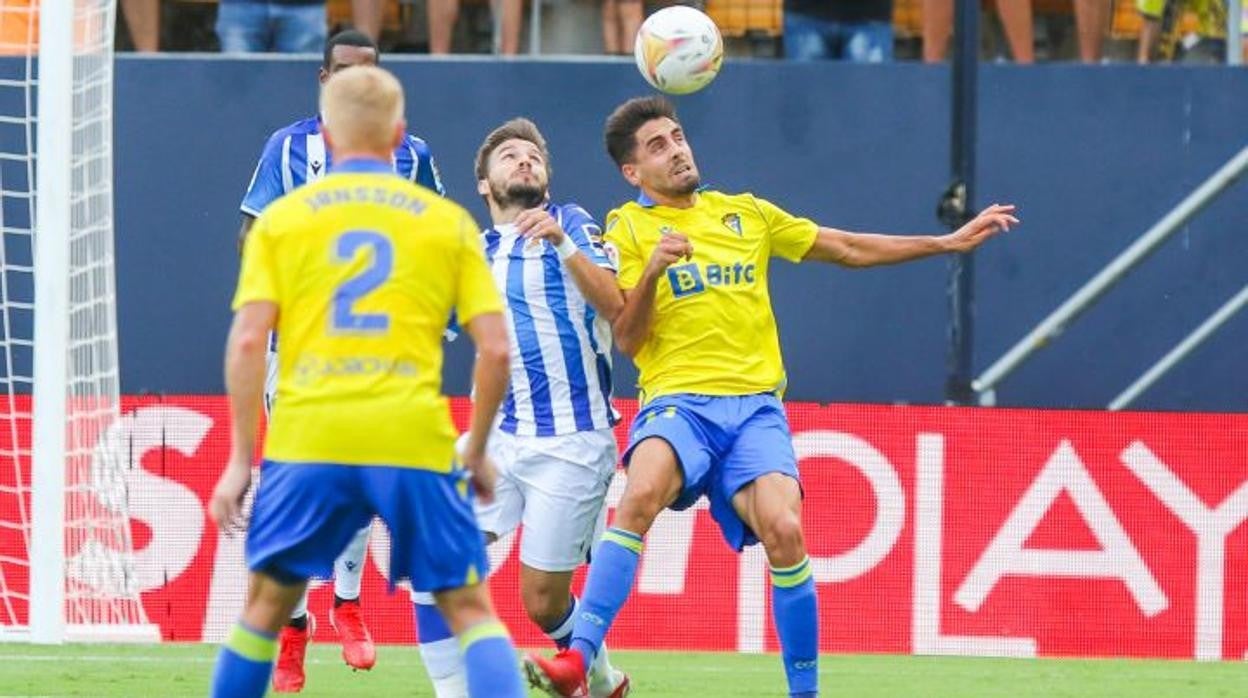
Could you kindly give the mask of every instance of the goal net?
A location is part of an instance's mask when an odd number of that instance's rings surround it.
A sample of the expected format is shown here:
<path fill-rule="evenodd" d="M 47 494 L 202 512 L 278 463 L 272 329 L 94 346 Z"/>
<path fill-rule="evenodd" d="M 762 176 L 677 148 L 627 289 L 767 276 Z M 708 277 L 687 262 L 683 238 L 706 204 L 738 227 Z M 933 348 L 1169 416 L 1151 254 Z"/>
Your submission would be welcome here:
<path fill-rule="evenodd" d="M 114 0 L 29 0 L 0 0 L 0 387 L 0 626 L 0 638 L 34 641 L 160 639 L 157 630 L 147 622 L 139 597 L 127 508 L 126 474 L 132 463 L 115 433 L 119 415 L 119 379 L 116 342 L 113 241 L 112 146 Z"/>

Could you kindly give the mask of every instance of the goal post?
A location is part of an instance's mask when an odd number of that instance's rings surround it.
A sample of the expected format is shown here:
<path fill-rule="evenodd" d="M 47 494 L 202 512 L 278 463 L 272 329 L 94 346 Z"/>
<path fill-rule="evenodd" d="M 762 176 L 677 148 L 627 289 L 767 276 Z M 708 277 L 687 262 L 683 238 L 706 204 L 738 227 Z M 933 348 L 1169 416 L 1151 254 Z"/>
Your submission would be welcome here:
<path fill-rule="evenodd" d="M 128 472 L 141 466 L 131 458 L 117 432 L 120 427 L 120 375 L 118 370 L 113 239 L 112 162 L 113 44 L 116 0 L 0 0 L 0 167 L 0 382 L 8 391 L 0 410 L 0 640 L 58 643 L 68 641 L 160 641 L 159 630 L 147 620 L 141 601 L 128 513 Z"/>
<path fill-rule="evenodd" d="M 34 253 L 34 330 L 31 481 L 30 616 L 31 641 L 38 643 L 59 643 L 65 639 L 65 511 L 68 356 L 67 351 L 38 351 L 38 347 L 68 347 L 68 285 L 73 123 L 74 53 L 72 44 L 75 1 L 40 3 L 37 75 L 37 121 Z"/>

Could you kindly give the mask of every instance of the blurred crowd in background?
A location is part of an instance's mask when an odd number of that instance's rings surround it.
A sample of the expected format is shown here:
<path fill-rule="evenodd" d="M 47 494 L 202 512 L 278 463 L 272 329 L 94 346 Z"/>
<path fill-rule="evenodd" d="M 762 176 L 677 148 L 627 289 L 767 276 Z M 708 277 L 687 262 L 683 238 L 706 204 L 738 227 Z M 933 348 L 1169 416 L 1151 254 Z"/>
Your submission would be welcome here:
<path fill-rule="evenodd" d="M 456 53 L 531 54 L 631 54 L 635 33 L 645 15 L 673 2 L 635 0 L 120 0 L 117 43 L 120 50 L 244 53 L 263 52 L 317 53 L 332 32 L 352 26 L 379 40 L 383 51 L 440 54 Z M 983 0 L 982 58 L 1028 64 L 1035 61 L 1222 63 L 1226 61 L 1227 0 Z M 802 60 L 842 60 L 860 62 L 903 60 L 943 61 L 948 55 L 955 0 L 705 0 L 687 3 L 706 11 L 722 29 L 729 55 Z M 0 45 L 21 45 L 39 0 L 0 0 Z M 1248 31 L 1248 13 L 1244 13 L 1241 29 Z"/>

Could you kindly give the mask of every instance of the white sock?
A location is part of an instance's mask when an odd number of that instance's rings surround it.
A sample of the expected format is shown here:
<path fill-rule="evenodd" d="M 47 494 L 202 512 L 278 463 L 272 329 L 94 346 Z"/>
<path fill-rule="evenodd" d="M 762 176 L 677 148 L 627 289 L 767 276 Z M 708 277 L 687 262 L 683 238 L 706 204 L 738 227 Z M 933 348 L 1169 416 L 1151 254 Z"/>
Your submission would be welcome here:
<path fill-rule="evenodd" d="M 432 642 L 422 642 L 418 647 L 427 673 L 432 681 L 437 698 L 468 698 L 466 678 L 458 642 L 455 636 Z"/>
<path fill-rule="evenodd" d="M 359 599 L 363 571 L 371 526 L 371 522 L 370 525 L 360 529 L 335 561 L 334 566 L 334 582 L 335 594 L 340 598 L 348 600 Z"/>
<path fill-rule="evenodd" d="M 431 592 L 426 592 L 411 590 L 409 595 L 410 599 L 413 604 L 431 606 L 436 605 L 436 602 Z"/>
<path fill-rule="evenodd" d="M 307 615 L 307 607 L 309 591 L 305 589 L 304 593 L 300 597 L 291 613 L 291 618 L 294 619 Z"/>
<path fill-rule="evenodd" d="M 546 636 L 552 640 L 556 645 L 565 646 L 574 628 L 578 603 L 577 599 L 574 595 L 571 599 L 571 607 L 569 612 L 563 622 L 555 628 L 550 630 L 544 630 Z"/>
<path fill-rule="evenodd" d="M 588 681 L 592 694 L 599 695 L 605 695 L 615 688 L 613 681 L 614 669 L 609 661 L 607 647 L 604 641 L 590 666 L 588 674 Z"/>

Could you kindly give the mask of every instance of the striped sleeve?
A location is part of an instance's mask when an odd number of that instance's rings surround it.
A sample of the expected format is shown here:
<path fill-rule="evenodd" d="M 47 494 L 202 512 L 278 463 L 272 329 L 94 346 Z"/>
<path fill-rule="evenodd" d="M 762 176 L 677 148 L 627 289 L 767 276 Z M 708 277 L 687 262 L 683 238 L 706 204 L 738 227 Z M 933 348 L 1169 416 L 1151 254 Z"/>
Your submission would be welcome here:
<path fill-rule="evenodd" d="M 256 218 L 272 202 L 286 193 L 283 176 L 283 163 L 288 152 L 290 136 L 278 131 L 271 135 L 266 143 L 240 206 L 241 212 Z"/>
<path fill-rule="evenodd" d="M 410 180 L 420 185 L 437 192 L 440 195 L 445 196 L 445 190 L 438 170 L 429 146 L 421 139 L 408 134 L 405 145 L 410 153 L 411 163 L 409 172 L 404 173 Z"/>
<path fill-rule="evenodd" d="M 570 204 L 562 207 L 560 224 L 564 231 L 573 241 L 581 252 L 587 256 L 594 264 L 613 272 L 617 272 L 617 267 L 608 256 L 603 244 L 603 232 L 601 226 L 581 207 L 575 204 Z"/>

